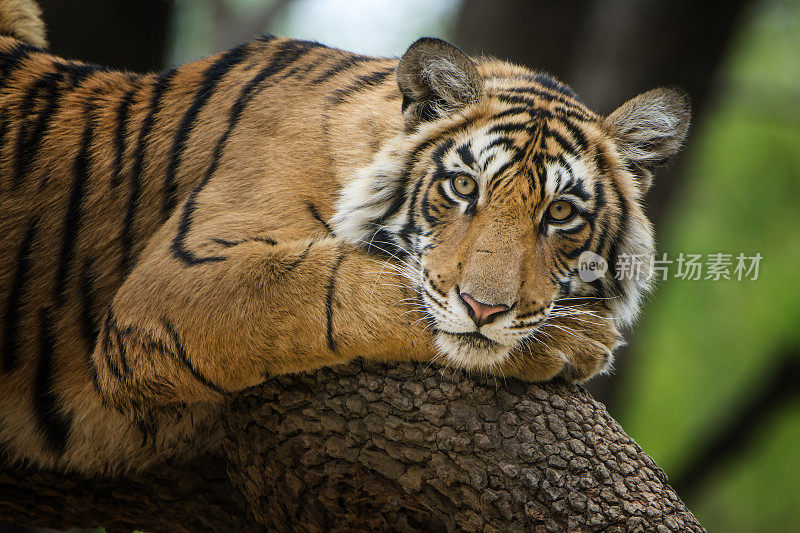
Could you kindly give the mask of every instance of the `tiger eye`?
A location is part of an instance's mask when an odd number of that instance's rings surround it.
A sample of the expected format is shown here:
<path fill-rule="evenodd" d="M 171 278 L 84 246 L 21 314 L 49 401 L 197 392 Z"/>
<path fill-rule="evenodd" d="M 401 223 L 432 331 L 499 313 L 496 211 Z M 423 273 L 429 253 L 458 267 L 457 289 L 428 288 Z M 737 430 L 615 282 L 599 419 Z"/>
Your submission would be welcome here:
<path fill-rule="evenodd" d="M 566 201 L 561 200 L 555 202 L 551 204 L 548 210 L 548 214 L 551 219 L 558 221 L 563 221 L 567 219 L 571 216 L 573 212 L 573 208 L 571 204 Z"/>
<path fill-rule="evenodd" d="M 464 197 L 468 197 L 473 195 L 477 189 L 477 184 L 474 179 L 468 176 L 459 176 L 452 179 L 452 186 L 456 193 Z"/>

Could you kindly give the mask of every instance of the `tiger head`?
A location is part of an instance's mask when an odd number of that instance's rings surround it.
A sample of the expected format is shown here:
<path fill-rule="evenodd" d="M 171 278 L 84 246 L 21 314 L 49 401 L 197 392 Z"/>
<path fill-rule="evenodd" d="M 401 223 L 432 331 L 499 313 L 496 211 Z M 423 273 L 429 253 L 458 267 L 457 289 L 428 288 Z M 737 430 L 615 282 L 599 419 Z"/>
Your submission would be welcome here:
<path fill-rule="evenodd" d="M 690 117 L 688 97 L 673 89 L 656 89 L 637 96 L 606 117 L 595 114 L 578 101 L 572 90 L 549 76 L 493 59 L 474 61 L 444 41 L 427 38 L 415 42 L 398 62 L 397 75 L 401 95 L 404 131 L 385 144 L 368 167 L 343 188 L 334 221 L 338 236 L 388 249 L 419 294 L 418 303 L 436 331 L 436 343 L 451 363 L 469 367 L 490 367 L 498 363 L 573 300 L 587 297 L 603 299 L 612 318 L 622 326 L 633 321 L 649 284 L 649 259 L 654 251 L 654 234 L 642 207 L 642 198 L 650 186 L 653 168 L 664 163 L 678 151 L 686 135 Z M 637 271 L 621 277 L 614 269 L 622 256 L 637 260 Z M 601 264 L 593 276 L 582 275 L 579 263 L 588 257 Z"/>

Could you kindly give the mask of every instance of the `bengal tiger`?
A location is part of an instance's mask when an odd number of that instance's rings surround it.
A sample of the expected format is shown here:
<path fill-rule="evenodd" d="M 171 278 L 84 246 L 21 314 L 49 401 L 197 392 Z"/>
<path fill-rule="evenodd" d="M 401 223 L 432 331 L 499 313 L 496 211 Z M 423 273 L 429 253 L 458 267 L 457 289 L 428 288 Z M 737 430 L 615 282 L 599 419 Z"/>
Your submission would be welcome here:
<path fill-rule="evenodd" d="M 637 96 L 606 117 L 585 108 L 572 90 L 554 77 L 489 57 L 470 57 L 441 39 L 421 38 L 398 59 L 362 56 L 310 42 L 265 35 L 227 51 L 156 74 L 134 74 L 56 57 L 46 52 L 43 26 L 32 0 L 4 0 L 0 6 L 0 64 L 0 445 L 8 461 L 48 468 L 111 473 L 144 468 L 170 457 L 189 457 L 213 445 L 218 436 L 217 407 L 228 395 L 278 374 L 301 372 L 358 358 L 428 361 L 535 381 L 559 377 L 580 382 L 608 369 L 623 326 L 631 323 L 648 288 L 647 275 L 625 280 L 613 275 L 617 257 L 653 252 L 653 230 L 641 207 L 655 167 L 668 161 L 683 143 L 690 120 L 689 100 L 680 90 L 656 89 Z M 578 274 L 578 257 L 589 250 L 608 261 L 607 275 L 584 282 Z"/>

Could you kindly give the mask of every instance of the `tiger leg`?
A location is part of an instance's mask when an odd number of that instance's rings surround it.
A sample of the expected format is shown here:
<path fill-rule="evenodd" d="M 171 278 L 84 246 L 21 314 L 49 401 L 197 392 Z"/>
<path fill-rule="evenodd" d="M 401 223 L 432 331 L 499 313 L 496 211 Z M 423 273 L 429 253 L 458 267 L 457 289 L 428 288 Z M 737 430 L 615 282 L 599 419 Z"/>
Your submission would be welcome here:
<path fill-rule="evenodd" d="M 302 371 L 342 362 L 357 357 L 429 360 L 433 355 L 433 341 L 411 306 L 404 304 L 413 294 L 407 280 L 385 268 L 370 255 L 336 239 L 326 238 L 315 241 L 294 241 L 278 244 L 257 240 L 245 240 L 226 249 L 224 257 L 188 266 L 171 255 L 166 246 L 145 253 L 119 290 L 105 316 L 92 358 L 96 388 L 105 402 L 121 410 L 135 413 L 166 404 L 220 400 L 226 393 L 259 383 L 268 375 Z"/>
<path fill-rule="evenodd" d="M 613 351 L 625 343 L 612 318 L 608 318 L 609 310 L 601 303 L 588 299 L 575 304 L 575 314 L 551 318 L 526 342 L 525 346 L 512 352 L 511 356 L 502 369 L 505 373 L 519 377 L 528 381 L 545 381 L 559 376 L 570 382 L 582 382 L 597 374 L 608 370 L 613 362 Z"/>

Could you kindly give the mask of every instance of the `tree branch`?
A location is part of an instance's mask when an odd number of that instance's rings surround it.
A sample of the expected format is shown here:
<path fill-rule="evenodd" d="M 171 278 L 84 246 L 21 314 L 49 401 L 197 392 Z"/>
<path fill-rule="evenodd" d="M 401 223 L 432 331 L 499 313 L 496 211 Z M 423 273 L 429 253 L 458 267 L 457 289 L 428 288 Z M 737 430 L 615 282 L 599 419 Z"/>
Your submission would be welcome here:
<path fill-rule="evenodd" d="M 463 372 L 407 365 L 390 367 L 369 363 L 356 363 L 303 376 L 276 379 L 240 397 L 226 420 L 231 478 L 245 495 L 257 520 L 276 528 L 289 523 L 304 526 L 305 530 L 330 529 L 338 524 L 367 529 L 390 526 L 398 516 L 437 522 L 451 530 L 528 530 L 539 525 L 550 530 L 604 529 L 611 528 L 654 530 L 661 524 L 669 530 L 696 531 L 702 529 L 666 482 L 666 475 L 582 388 L 563 384 L 527 385 L 512 379 L 505 383 L 488 378 L 467 378 Z"/>
<path fill-rule="evenodd" d="M 582 388 L 563 384 L 529 385 L 517 381 L 465 376 L 462 372 L 408 364 L 392 366 L 361 362 L 302 375 L 276 378 L 233 399 L 222 421 L 228 434 L 219 455 L 181 466 L 171 466 L 134 478 L 114 481 L 15 471 L 0 473 L 0 519 L 51 527 L 102 525 L 108 528 L 183 531 L 210 529 L 329 531 L 348 530 L 435 531 L 439 530 L 522 531 L 624 530 L 703 531 L 700 525 L 668 485 L 663 472 Z"/>

